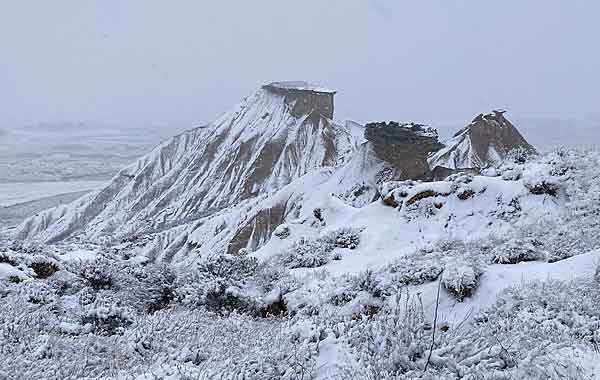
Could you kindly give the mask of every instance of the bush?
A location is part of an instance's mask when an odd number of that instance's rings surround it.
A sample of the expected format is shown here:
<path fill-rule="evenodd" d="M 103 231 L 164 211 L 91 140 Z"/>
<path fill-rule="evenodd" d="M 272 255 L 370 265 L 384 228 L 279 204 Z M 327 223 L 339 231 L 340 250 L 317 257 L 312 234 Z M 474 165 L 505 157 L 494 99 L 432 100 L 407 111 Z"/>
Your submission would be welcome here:
<path fill-rule="evenodd" d="M 331 259 L 331 254 L 335 247 L 335 245 L 329 240 L 320 238 L 320 239 L 301 238 L 295 242 L 291 248 L 280 256 L 283 265 L 290 269 L 299 268 L 313 268 L 322 266 L 328 263 Z"/>
<path fill-rule="evenodd" d="M 343 228 L 333 231 L 327 235 L 326 239 L 331 240 L 336 248 L 344 248 L 353 249 L 357 248 L 360 243 L 360 230 L 353 228 Z"/>
<path fill-rule="evenodd" d="M 375 297 L 381 297 L 384 292 L 382 288 L 381 282 L 378 280 L 374 271 L 367 269 L 369 270 L 364 271 L 353 277 L 352 286 L 353 290 L 358 291 L 362 291 L 366 292 Z"/>
<path fill-rule="evenodd" d="M 273 235 L 283 240 L 289 237 L 291 233 L 289 225 L 285 224 L 281 224 L 273 231 Z"/>
<path fill-rule="evenodd" d="M 177 287 L 180 297 L 184 303 L 204 306 L 209 310 L 220 313 L 231 312 L 236 310 L 251 313 L 256 313 L 256 307 L 255 292 L 251 293 L 248 284 L 258 272 L 258 262 L 256 258 L 245 256 L 221 255 L 212 255 L 202 259 L 193 270 L 186 273 L 178 279 Z"/>
<path fill-rule="evenodd" d="M 81 263 L 77 273 L 94 289 L 98 290 L 103 289 L 107 289 L 111 287 L 113 283 L 112 267 L 116 263 L 112 263 L 105 259 L 98 259 L 92 262 Z"/>
<path fill-rule="evenodd" d="M 425 356 L 429 344 L 430 326 L 425 320 L 421 304 L 417 298 L 407 296 L 403 305 L 399 297 L 393 309 L 387 308 L 371 318 L 365 320 L 351 328 L 347 342 L 356 357 L 356 361 L 347 363 L 342 366 L 342 379 L 402 379 L 402 375 L 417 370 L 422 366 L 421 362 Z"/>
<path fill-rule="evenodd" d="M 169 266 L 162 264 L 150 264 L 135 271 L 133 278 L 135 282 L 131 281 L 127 286 L 131 287 L 134 291 L 135 298 L 139 301 L 143 302 L 145 311 L 151 313 L 161 310 L 169 306 L 176 299 L 177 295 L 175 287 L 175 283 L 176 277 Z"/>
<path fill-rule="evenodd" d="M 544 260 L 546 256 L 544 252 L 540 250 L 542 244 L 535 240 L 511 239 L 508 242 L 501 244 L 493 249 L 493 254 L 492 263 L 501 264 L 516 264 L 522 262 Z"/>
<path fill-rule="evenodd" d="M 478 285 L 479 278 L 482 273 L 480 269 L 470 264 L 458 262 L 460 263 L 452 263 L 445 268 L 442 279 L 442 282 L 446 290 L 456 298 L 461 303 L 466 297 L 471 297 Z"/>
<path fill-rule="evenodd" d="M 54 274 L 59 271 L 59 267 L 57 262 L 49 257 L 41 256 L 34 256 L 30 261 L 29 266 L 35 274 L 37 278 L 42 279 L 46 279 Z"/>
<path fill-rule="evenodd" d="M 397 261 L 389 266 L 388 269 L 393 275 L 394 281 L 407 285 L 418 285 L 434 281 L 438 278 L 443 269 L 443 265 L 440 259 L 433 259 L 425 258 L 421 260 L 415 260 L 415 258 L 403 259 Z"/>
<path fill-rule="evenodd" d="M 328 263 L 333 259 L 340 259 L 342 255 L 333 255 L 334 248 L 342 248 L 353 249 L 357 248 L 360 243 L 360 229 L 352 228 L 341 228 L 329 232 L 317 238 L 309 238 L 303 237 L 296 241 L 288 251 L 281 254 L 279 258 L 284 266 L 291 269 L 300 268 L 313 268 L 322 266 Z"/>
<path fill-rule="evenodd" d="M 103 306 L 101 307 L 92 307 L 82 316 L 81 323 L 84 325 L 88 324 L 92 325 L 96 334 L 109 336 L 123 333 L 127 327 L 133 323 L 132 315 L 124 308 L 113 306 Z"/>
<path fill-rule="evenodd" d="M 17 258 L 13 255 L 12 255 L 7 252 L 0 252 L 0 263 L 4 263 L 8 264 L 12 266 L 17 266 Z"/>
<path fill-rule="evenodd" d="M 377 379 L 439 379 L 444 380 L 467 379 L 523 379 L 542 380 L 577 379 L 586 378 L 585 373 L 579 365 L 580 353 L 592 352 L 600 341 L 597 304 L 600 293 L 591 294 L 585 282 L 569 282 L 548 281 L 530 283 L 506 290 L 492 307 L 474 317 L 472 323 L 450 326 L 444 323 L 432 326 L 424 319 L 422 307 L 417 297 L 406 296 L 404 303 L 398 302 L 385 308 L 377 316 L 346 325 L 346 330 L 340 333 L 349 347 L 351 354 L 343 365 L 341 378 L 345 380 L 356 379 L 372 380 Z M 435 326 L 435 341 L 432 342 L 432 330 Z"/>

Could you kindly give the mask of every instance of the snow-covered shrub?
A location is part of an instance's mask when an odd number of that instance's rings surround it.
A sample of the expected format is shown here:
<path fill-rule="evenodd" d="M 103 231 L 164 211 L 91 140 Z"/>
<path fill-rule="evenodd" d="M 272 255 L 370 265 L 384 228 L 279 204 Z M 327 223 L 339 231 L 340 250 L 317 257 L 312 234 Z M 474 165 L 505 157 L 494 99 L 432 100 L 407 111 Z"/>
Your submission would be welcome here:
<path fill-rule="evenodd" d="M 43 246 L 37 243 L 33 242 L 27 242 L 19 240 L 13 240 L 10 244 L 9 248 L 13 251 L 20 254 L 29 255 L 35 255 L 42 254 L 43 250 Z"/>
<path fill-rule="evenodd" d="M 362 183 L 357 183 L 350 188 L 345 191 L 337 196 L 350 206 L 358 208 L 363 207 L 373 202 L 378 199 L 379 195 L 377 188 L 373 185 Z"/>
<path fill-rule="evenodd" d="M 82 278 L 86 281 L 88 285 L 97 290 L 110 288 L 113 283 L 113 271 L 115 263 L 103 258 L 100 258 L 91 262 L 76 263 L 75 265 L 81 278 Z"/>
<path fill-rule="evenodd" d="M 383 294 L 383 290 L 382 285 L 376 274 L 373 270 L 368 269 L 363 271 L 356 275 L 350 277 L 353 290 L 366 292 L 375 297 L 381 297 Z"/>
<path fill-rule="evenodd" d="M 549 195 L 555 197 L 557 196 L 561 188 L 561 176 L 552 175 L 553 170 L 551 166 L 547 165 L 543 165 L 537 166 L 533 165 L 530 169 L 525 171 L 523 178 L 523 183 L 530 193 L 536 195 Z"/>
<path fill-rule="evenodd" d="M 541 250 L 542 243 L 533 239 L 512 239 L 493 248 L 493 255 L 492 262 L 499 264 L 516 264 L 522 262 L 544 260 L 546 257 L 545 252 Z"/>
<path fill-rule="evenodd" d="M 303 237 L 299 239 L 286 251 L 279 255 L 279 261 L 286 267 L 291 269 L 298 268 L 313 268 L 323 266 L 333 259 L 339 259 L 342 255 L 334 255 L 333 252 L 335 248 L 343 248 L 354 249 L 360 244 L 360 229 L 352 228 L 341 228 L 326 233 L 322 236 L 315 238 L 311 238 Z"/>
<path fill-rule="evenodd" d="M 268 260 L 263 262 L 259 263 L 254 273 L 253 279 L 257 288 L 266 293 L 270 292 L 276 288 L 282 293 L 286 293 L 294 286 L 289 283 L 293 281 L 286 269 L 278 265 L 278 263 L 272 260 Z"/>
<path fill-rule="evenodd" d="M 389 269 L 393 276 L 394 281 L 404 284 L 417 285 L 434 281 L 438 278 L 443 269 L 443 265 L 437 260 L 424 260 L 415 262 L 411 260 L 399 260 L 390 265 Z"/>
<path fill-rule="evenodd" d="M 510 167 L 501 168 L 501 172 L 502 174 L 501 176 L 503 180 L 510 181 L 517 181 L 521 179 L 523 173 L 521 168 L 519 167 L 512 167 L 508 166 Z"/>
<path fill-rule="evenodd" d="M 452 191 L 456 191 L 459 188 L 463 186 L 472 182 L 474 177 L 473 174 L 469 173 L 459 172 L 461 173 L 457 173 L 449 175 L 445 180 L 445 181 L 452 182 Z"/>
<path fill-rule="evenodd" d="M 350 327 L 347 342 L 355 359 L 342 365 L 340 377 L 345 380 L 356 379 L 403 379 L 403 375 L 421 368 L 430 342 L 430 324 L 425 320 L 421 304 L 418 298 L 406 296 L 405 300 L 397 299 L 393 308 L 387 308 L 374 316 Z"/>
<path fill-rule="evenodd" d="M 113 305 L 107 306 L 99 306 L 93 305 L 87 309 L 82 317 L 81 322 L 84 326 L 88 324 L 92 326 L 96 334 L 103 335 L 109 335 L 122 334 L 128 326 L 134 322 L 130 311 L 122 307 L 118 307 Z"/>
<path fill-rule="evenodd" d="M 524 164 L 538 155 L 529 150 L 523 149 L 522 147 L 518 147 L 508 152 L 505 159 L 506 162 L 511 162 L 517 164 Z"/>
<path fill-rule="evenodd" d="M 451 325 L 437 323 L 434 342 L 432 326 L 425 318 L 418 297 L 406 297 L 413 302 L 398 303 L 387 306 L 376 316 L 345 325 L 345 341 L 350 349 L 350 355 L 342 367 L 341 379 L 439 379 L 444 380 L 467 379 L 513 379 L 552 380 L 585 378 L 584 373 L 577 360 L 578 352 L 592 352 L 600 339 L 599 311 L 596 305 L 600 301 L 598 292 L 591 293 L 590 284 L 583 282 L 571 282 L 547 281 L 530 283 L 508 289 L 491 308 L 475 316 L 473 323 Z"/>
<path fill-rule="evenodd" d="M 28 259 L 28 265 L 34 272 L 36 277 L 40 279 L 46 279 L 58 272 L 59 268 L 57 261 L 49 257 L 40 255 L 36 255 Z"/>
<path fill-rule="evenodd" d="M 177 279 L 177 292 L 184 303 L 204 306 L 210 310 L 221 312 L 229 312 L 233 310 L 255 312 L 256 301 L 253 294 L 248 293 L 247 284 L 256 273 L 258 266 L 256 258 L 245 256 L 223 255 L 211 255 L 200 260 L 195 267 Z"/>
<path fill-rule="evenodd" d="M 66 295 L 73 295 L 77 293 L 81 288 L 81 284 L 78 280 L 77 275 L 73 273 L 66 270 L 61 270 L 48 279 L 48 283 L 50 288 L 54 289 L 57 294 L 61 296 Z"/>
<path fill-rule="evenodd" d="M 229 255 L 211 255 L 197 262 L 197 270 L 202 273 L 210 277 L 216 277 L 229 278 L 235 280 L 240 280 L 252 276 L 255 272 L 258 266 L 258 262 L 255 257 L 241 256 L 240 257 Z"/>
<path fill-rule="evenodd" d="M 119 277 L 117 283 L 122 293 L 126 293 L 124 299 L 131 298 L 131 303 L 134 305 L 142 304 L 145 311 L 152 313 L 167 307 L 175 300 L 176 296 L 175 281 L 176 277 L 170 267 L 164 264 L 157 263 L 139 267 L 132 268 L 126 276 Z"/>
<path fill-rule="evenodd" d="M 289 225 L 285 224 L 281 224 L 273 231 L 273 235 L 281 239 L 285 239 L 289 237 L 291 232 L 290 233 L 290 229 Z"/>
<path fill-rule="evenodd" d="M 482 273 L 481 269 L 474 265 L 466 262 L 457 261 L 449 264 L 445 267 L 442 278 L 442 282 L 446 290 L 450 293 L 461 303 L 466 298 L 472 296 L 478 285 L 479 278 Z"/>
<path fill-rule="evenodd" d="M 526 186 L 532 194 L 538 195 L 542 195 L 546 194 L 555 197 L 559 193 L 560 185 L 554 181 L 540 180 L 539 182 L 526 184 Z"/>
<path fill-rule="evenodd" d="M 324 239 L 320 238 L 314 239 L 303 237 L 296 241 L 289 250 L 281 254 L 280 257 L 282 264 L 288 268 L 292 269 L 297 268 L 312 268 L 322 266 L 328 263 L 331 259 L 332 252 L 335 247 L 334 243 L 329 239 Z"/>
<path fill-rule="evenodd" d="M 16 266 L 18 262 L 17 257 L 11 252 L 0 252 L 0 263 L 4 263 L 8 264 L 12 266 Z"/>
<path fill-rule="evenodd" d="M 360 243 L 360 234 L 361 230 L 357 228 L 345 227 L 330 232 L 325 235 L 321 240 L 330 242 L 337 248 L 344 248 L 353 249 L 357 248 Z"/>

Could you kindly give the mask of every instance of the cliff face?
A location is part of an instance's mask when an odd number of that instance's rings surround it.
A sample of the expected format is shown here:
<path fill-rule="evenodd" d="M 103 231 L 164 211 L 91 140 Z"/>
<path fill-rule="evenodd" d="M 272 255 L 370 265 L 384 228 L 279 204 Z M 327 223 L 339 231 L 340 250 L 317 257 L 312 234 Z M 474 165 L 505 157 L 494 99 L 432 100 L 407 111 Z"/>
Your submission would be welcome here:
<path fill-rule="evenodd" d="M 324 117 L 328 119 L 333 119 L 334 105 L 334 99 L 335 91 L 319 87 L 303 82 L 274 82 L 262 87 L 271 93 L 283 96 L 286 104 L 291 107 L 290 113 L 296 117 L 301 117 L 304 115 L 309 115 L 309 117 L 316 120 L 320 117 Z"/>
<path fill-rule="evenodd" d="M 427 158 L 430 153 L 438 150 L 444 146 L 438 140 L 438 135 L 436 130 L 418 124 L 410 123 L 400 124 L 396 122 L 382 123 L 370 123 L 365 126 L 365 138 L 372 144 L 375 155 L 380 159 L 391 165 L 396 172 L 395 179 L 415 179 L 420 178 L 428 172 L 429 168 Z"/>
<path fill-rule="evenodd" d="M 536 154 L 535 148 L 529 144 L 509 120 L 505 118 L 504 111 L 494 111 L 488 115 L 480 114 L 468 125 L 455 134 L 453 138 L 449 140 L 444 148 L 430 156 L 429 163 L 432 170 L 447 173 L 458 170 L 477 170 L 501 163 L 512 150 L 519 150 L 526 154 Z"/>

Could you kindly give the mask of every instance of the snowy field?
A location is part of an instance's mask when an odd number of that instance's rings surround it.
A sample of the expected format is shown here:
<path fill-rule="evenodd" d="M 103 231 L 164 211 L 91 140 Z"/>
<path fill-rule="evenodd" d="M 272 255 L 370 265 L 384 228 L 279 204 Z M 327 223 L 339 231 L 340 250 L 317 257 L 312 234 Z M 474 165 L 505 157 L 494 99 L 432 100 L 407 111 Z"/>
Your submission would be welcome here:
<path fill-rule="evenodd" d="M 48 182 L 26 182 L 0 183 L 0 207 L 6 207 L 29 202 L 43 198 L 52 197 L 63 194 L 100 189 L 109 182 L 103 180 L 91 181 L 70 181 Z"/>
<path fill-rule="evenodd" d="M 41 124 L 17 127 L 0 126 L 0 228 L 13 227 L 27 217 L 49 208 L 72 201 L 90 191 L 102 188 L 119 169 L 128 164 L 151 149 L 163 139 L 178 132 L 169 128 L 154 127 L 142 128 L 121 128 L 79 123 L 49 124 Z"/>
<path fill-rule="evenodd" d="M 115 172 L 148 151 L 162 140 L 178 132 L 172 129 L 155 127 L 133 128 L 74 123 L 57 124 L 40 124 L 28 126 L 0 126 L 0 183 L 13 182 L 72 181 L 110 179 Z"/>

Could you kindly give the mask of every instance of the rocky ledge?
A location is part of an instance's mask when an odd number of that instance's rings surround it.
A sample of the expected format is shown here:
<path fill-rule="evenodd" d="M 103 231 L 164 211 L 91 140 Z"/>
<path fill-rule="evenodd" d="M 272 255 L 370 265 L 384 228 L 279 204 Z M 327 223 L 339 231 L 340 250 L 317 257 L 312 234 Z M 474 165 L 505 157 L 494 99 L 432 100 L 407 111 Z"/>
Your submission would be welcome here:
<path fill-rule="evenodd" d="M 420 178 L 428 172 L 429 168 L 427 158 L 430 153 L 437 151 L 444 146 L 439 142 L 437 130 L 422 124 L 410 123 L 399 123 L 391 121 L 390 123 L 382 122 L 369 123 L 365 127 L 365 138 L 373 145 L 374 151 L 378 158 L 390 164 L 397 172 L 397 179 Z"/>

